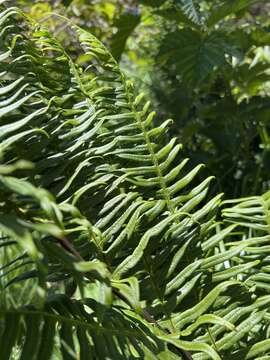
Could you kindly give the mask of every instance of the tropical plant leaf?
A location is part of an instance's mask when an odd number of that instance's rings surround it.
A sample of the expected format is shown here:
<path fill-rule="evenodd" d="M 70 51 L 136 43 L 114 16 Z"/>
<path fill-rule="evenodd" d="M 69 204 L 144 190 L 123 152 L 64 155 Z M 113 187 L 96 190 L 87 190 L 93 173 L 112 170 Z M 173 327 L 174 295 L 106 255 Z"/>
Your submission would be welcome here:
<path fill-rule="evenodd" d="M 118 19 L 116 20 L 114 26 L 118 27 L 116 33 L 112 36 L 110 48 L 111 48 L 111 52 L 114 57 L 117 61 L 119 61 L 123 52 L 124 51 L 127 40 L 132 33 L 140 22 L 140 17 L 139 13 L 129 11 L 129 12 L 122 13 Z"/>
<path fill-rule="evenodd" d="M 202 83 L 206 78 L 215 73 L 215 71 L 226 63 L 226 59 L 225 55 L 232 55 L 234 52 L 234 48 L 229 45 L 225 35 L 220 32 L 213 32 L 208 35 L 195 30 L 185 29 L 166 34 L 163 40 L 159 52 L 159 61 L 168 64 L 176 70 L 178 74 L 182 76 L 184 82 L 192 86 Z"/>
<path fill-rule="evenodd" d="M 234 14 L 245 9 L 258 2 L 257 0 L 232 0 L 234 1 L 220 2 L 222 3 L 217 5 L 219 6 L 214 7 L 209 16 L 207 19 L 207 25 L 209 26 L 213 26 L 228 15 Z"/>

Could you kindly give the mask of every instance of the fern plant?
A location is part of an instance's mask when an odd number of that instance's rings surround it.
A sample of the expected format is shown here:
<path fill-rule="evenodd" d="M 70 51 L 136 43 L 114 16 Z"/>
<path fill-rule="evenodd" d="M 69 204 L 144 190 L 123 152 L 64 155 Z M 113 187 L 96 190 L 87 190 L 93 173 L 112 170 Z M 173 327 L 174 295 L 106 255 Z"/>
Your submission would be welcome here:
<path fill-rule="evenodd" d="M 0 134 L 1 138 L 0 197 L 0 239 L 1 275 L 0 346 L 2 359 L 143 359 L 266 359 L 270 356 L 269 323 L 268 247 L 269 235 L 269 194 L 240 200 L 223 209 L 224 221 L 219 220 L 222 193 L 210 198 L 208 192 L 212 176 L 201 181 L 196 180 L 202 164 L 190 170 L 181 155 L 181 145 L 166 135 L 171 119 L 155 127 L 154 114 L 142 93 L 135 97 L 132 83 L 126 79 L 112 55 L 94 36 L 73 24 L 69 24 L 83 54 L 79 62 L 73 58 L 55 37 L 16 8 L 3 8 L 0 15 L 1 43 Z"/>
<path fill-rule="evenodd" d="M 169 133 L 181 137 L 186 155 L 191 157 L 193 164 L 205 162 L 210 173 L 218 178 L 213 190 L 225 193 L 229 197 L 240 197 L 267 191 L 269 166 L 268 138 L 269 126 L 268 121 L 269 73 L 268 48 L 269 40 L 267 16 L 270 4 L 263 1 L 236 0 L 230 1 L 213 0 L 209 1 L 190 1 L 169 0 L 160 2 L 142 1 L 141 12 L 141 23 L 127 44 L 128 51 L 124 51 L 122 65 L 135 80 L 138 87 L 148 93 L 158 111 L 158 121 L 162 122 L 164 117 L 172 117 L 175 121 Z"/>

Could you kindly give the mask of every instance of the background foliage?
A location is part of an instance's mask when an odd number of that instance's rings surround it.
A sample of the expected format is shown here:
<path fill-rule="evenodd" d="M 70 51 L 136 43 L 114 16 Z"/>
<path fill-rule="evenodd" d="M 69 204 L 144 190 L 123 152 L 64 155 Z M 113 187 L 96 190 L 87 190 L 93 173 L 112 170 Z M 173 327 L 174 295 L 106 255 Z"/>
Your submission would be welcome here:
<path fill-rule="evenodd" d="M 105 359 L 268 359 L 270 355 L 269 328 L 269 192 L 262 193 L 268 189 L 269 146 L 268 133 L 268 3 L 245 0 L 227 1 L 74 1 L 3 1 L 0 17 L 1 39 L 0 138 L 0 260 L 0 346 L 2 359 L 86 359 L 90 358 Z M 119 68 L 117 60 L 134 83 L 130 82 Z M 235 199 L 225 201 L 221 191 Z M 70 21 L 50 11 L 67 17 Z"/>
<path fill-rule="evenodd" d="M 185 147 L 186 153 L 194 164 L 202 162 L 206 163 L 208 173 L 217 177 L 216 187 L 218 191 L 224 191 L 230 198 L 268 190 L 268 173 L 270 165 L 268 132 L 269 56 L 269 4 L 265 1 L 251 1 L 235 0 L 227 2 L 219 0 L 211 1 L 183 1 L 179 0 L 159 1 L 144 0 L 138 1 L 127 0 L 115 1 L 85 1 L 81 0 L 65 1 L 37 1 L 28 3 L 24 1 L 10 1 L 10 3 L 20 4 L 37 20 L 46 17 L 46 13 L 54 11 L 65 15 L 79 25 L 93 33 L 107 45 L 117 60 L 121 59 L 122 69 L 134 80 L 138 91 L 144 90 L 152 100 L 158 110 L 158 122 L 168 118 L 174 119 L 174 125 L 171 130 L 171 135 L 178 135 Z M 49 23 L 50 30 L 60 34 L 63 25 L 55 18 L 50 18 Z M 69 43 L 68 37 L 63 33 L 64 40 L 70 51 L 79 54 L 75 44 Z"/>

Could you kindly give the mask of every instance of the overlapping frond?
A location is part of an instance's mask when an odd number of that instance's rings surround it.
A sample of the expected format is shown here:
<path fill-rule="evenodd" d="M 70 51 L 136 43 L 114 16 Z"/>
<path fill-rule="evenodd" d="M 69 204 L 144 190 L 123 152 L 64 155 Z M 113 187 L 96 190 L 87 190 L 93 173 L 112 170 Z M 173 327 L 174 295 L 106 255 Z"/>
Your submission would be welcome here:
<path fill-rule="evenodd" d="M 0 314 L 2 342 L 13 329 L 15 323 L 19 322 L 18 331 L 5 347 L 6 354 L 19 350 L 24 357 L 31 353 L 49 359 L 55 346 L 65 359 L 72 358 L 80 352 L 82 360 L 87 352 L 95 358 L 136 358 L 163 359 L 188 358 L 201 359 L 220 359 L 229 354 L 251 358 L 267 351 L 268 342 L 260 348 L 258 344 L 265 340 L 268 329 L 268 287 L 255 285 L 265 281 L 255 277 L 260 266 L 260 245 L 267 243 L 267 235 L 259 233 L 258 238 L 241 239 L 246 228 L 264 231 L 269 208 L 261 215 L 261 208 L 253 210 L 250 199 L 223 212 L 229 218 L 234 220 L 237 211 L 237 223 L 224 226 L 216 221 L 216 214 L 221 201 L 221 194 L 209 199 L 207 195 L 212 176 L 200 182 L 196 179 L 202 165 L 190 169 L 181 155 L 181 145 L 174 139 L 168 139 L 167 132 L 171 119 L 160 125 L 155 125 L 155 114 L 142 94 L 135 98 L 131 82 L 126 80 L 117 63 L 105 47 L 92 35 L 78 27 L 70 24 L 83 52 L 79 64 L 47 30 L 32 23 L 17 9 L 10 8 L 0 13 L 1 41 L 0 133 L 2 162 L 0 184 L 0 215 L 1 249 L 17 248 L 15 252 L 2 256 L 5 262 L 1 268 L 1 298 L 7 305 Z M 29 303 L 16 307 L 13 301 L 7 302 L 9 288 L 19 286 L 25 279 L 37 279 L 36 297 Z M 256 214 L 255 219 L 261 224 L 253 225 L 249 214 Z M 47 337 L 50 345 L 47 352 L 43 350 L 44 342 Z M 33 332 L 40 335 L 35 343 L 32 338 Z M 254 326 L 261 330 L 254 334 Z M 252 250 L 255 240 L 259 245 Z"/>
<path fill-rule="evenodd" d="M 0 282 L 0 293 L 1 307 L 0 318 L 1 330 L 0 334 L 1 352 L 2 359 L 30 359 L 51 359 L 52 354 L 61 354 L 63 359 L 72 359 L 77 357 L 81 359 L 94 358 L 140 358 L 146 355 L 152 358 L 176 357 L 167 347 L 166 342 L 159 336 L 163 333 L 157 328 L 152 331 L 146 326 L 147 322 L 141 315 L 136 278 L 119 281 L 111 281 L 112 274 L 106 264 L 96 259 L 88 260 L 91 250 L 86 241 L 97 241 L 98 233 L 76 208 L 68 204 L 57 205 L 52 195 L 43 189 L 35 187 L 27 181 L 11 176 L 10 172 L 27 169 L 29 163 L 18 162 L 13 165 L 0 166 L 0 183 L 1 193 L 8 198 L 0 207 L 0 232 L 1 236 L 0 247 L 5 252 L 1 253 Z M 115 306 L 111 307 L 113 299 L 112 286 L 119 292 Z M 81 300 L 71 299 L 78 285 Z M 32 279 L 38 279 L 26 285 L 26 291 L 21 284 Z M 126 305 L 131 304 L 137 312 L 132 313 Z M 33 286 L 35 291 L 29 289 Z"/>
<path fill-rule="evenodd" d="M 91 299 L 87 299 L 83 301 L 71 300 L 65 294 L 49 295 L 42 309 L 35 309 L 28 306 L 14 310 L 1 311 L 1 315 L 5 316 L 3 325 L 4 329 L 1 339 L 1 355 L 4 359 L 17 358 L 18 352 L 14 345 L 18 342 L 21 346 L 21 359 L 51 359 L 53 354 L 61 354 L 63 359 L 73 359 L 78 358 L 83 359 L 96 358 L 100 359 L 115 358 L 126 358 L 133 359 L 146 357 L 160 359 L 165 359 L 162 353 L 170 354 L 163 341 L 156 335 L 137 317 L 116 307 L 107 307 Z M 171 359 L 180 358 L 171 353 Z M 25 334 L 25 338 L 21 339 L 22 334 Z"/>

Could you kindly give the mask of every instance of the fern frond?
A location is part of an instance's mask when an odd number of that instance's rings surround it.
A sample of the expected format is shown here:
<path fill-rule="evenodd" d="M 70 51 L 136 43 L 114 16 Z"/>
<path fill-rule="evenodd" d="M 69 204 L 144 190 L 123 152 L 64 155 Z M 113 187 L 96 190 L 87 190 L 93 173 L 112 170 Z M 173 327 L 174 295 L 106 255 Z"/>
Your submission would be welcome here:
<path fill-rule="evenodd" d="M 59 294 L 48 297 L 42 309 L 32 307 L 12 308 L 0 313 L 0 321 L 5 329 L 1 340 L 1 354 L 4 360 L 16 355 L 15 344 L 22 346 L 21 359 L 33 358 L 42 359 L 51 359 L 53 352 L 59 351 L 64 359 L 73 359 L 78 357 L 82 359 L 96 358 L 103 359 L 107 357 L 113 358 L 126 357 L 135 359 L 146 355 L 151 358 L 164 359 L 163 355 L 166 347 L 159 337 L 150 332 L 144 322 L 139 320 L 138 316 L 134 317 L 120 307 L 107 307 L 91 299 L 77 300 L 70 300 L 67 296 Z M 171 359 L 175 358 L 172 353 Z"/>
<path fill-rule="evenodd" d="M 1 192 L 0 213 L 1 249 L 17 248 L 13 258 L 3 255 L 1 298 L 6 305 L 1 314 L 1 342 L 14 328 L 15 321 L 19 321 L 18 333 L 5 345 L 6 355 L 17 349 L 26 358 L 31 353 L 40 356 L 47 338 L 50 345 L 45 357 L 50 359 L 54 339 L 58 339 L 60 353 L 66 358 L 88 353 L 99 358 L 189 358 L 192 351 L 194 359 L 219 359 L 229 353 L 236 356 L 239 352 L 250 357 L 267 352 L 267 342 L 261 353 L 255 345 L 266 339 L 259 334 L 266 334 L 269 323 L 268 307 L 269 303 L 266 268 L 260 274 L 262 256 L 267 267 L 267 248 L 263 245 L 268 239 L 268 194 L 264 195 L 265 206 L 262 211 L 260 198 L 248 199 L 224 212 L 227 218 L 234 219 L 237 212 L 237 223 L 223 226 L 215 218 L 220 206 L 222 194 L 209 198 L 208 191 L 212 177 L 197 181 L 202 165 L 190 169 L 181 154 L 181 145 L 174 139 L 168 141 L 167 132 L 171 119 L 158 126 L 143 93 L 135 97 L 132 85 L 125 77 L 110 52 L 92 34 L 70 23 L 83 53 L 79 64 L 47 30 L 25 19 L 19 10 L 11 8 L 0 13 L 3 78 L 0 90 L 1 137 Z M 36 295 L 25 308 L 8 301 L 8 290 L 28 279 L 37 279 Z M 246 227 L 257 232 L 254 237 L 242 238 Z M 205 68 L 207 73 L 215 66 L 211 61 Z M 224 60 L 215 46 L 219 63 Z M 33 330 L 38 334 L 38 341 L 33 342 Z"/>
<path fill-rule="evenodd" d="M 197 8 L 199 6 L 192 0 L 174 0 L 175 7 L 181 10 L 185 16 L 195 24 L 200 25 L 202 24 L 202 20 L 199 12 Z"/>

